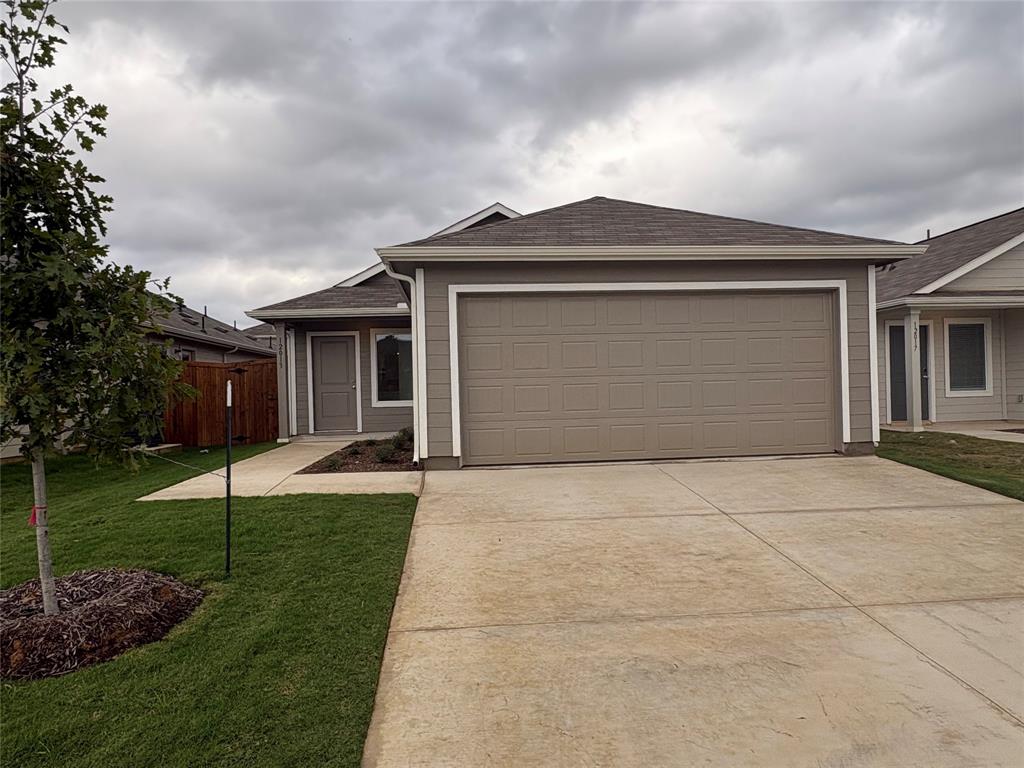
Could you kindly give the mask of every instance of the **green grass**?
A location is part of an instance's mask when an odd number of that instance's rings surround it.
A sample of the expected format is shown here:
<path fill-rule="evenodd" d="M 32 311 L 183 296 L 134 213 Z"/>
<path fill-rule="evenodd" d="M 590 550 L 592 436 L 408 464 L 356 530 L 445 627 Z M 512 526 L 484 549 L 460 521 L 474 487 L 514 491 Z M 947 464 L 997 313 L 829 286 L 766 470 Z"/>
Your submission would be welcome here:
<path fill-rule="evenodd" d="M 996 492 L 1015 499 L 1024 500 L 1024 444 L 990 440 L 950 433 L 930 432 L 911 433 L 883 430 L 877 455 Z"/>
<path fill-rule="evenodd" d="M 338 496 L 307 495 L 234 499 L 233 578 L 223 579 L 223 501 L 132 502 L 136 498 L 196 473 L 156 461 L 134 475 L 114 466 L 97 469 L 83 456 L 51 460 L 48 471 L 53 548 L 57 573 L 116 565 L 154 569 L 201 586 L 208 594 L 197 612 L 162 641 L 136 649 L 115 660 L 59 678 L 2 685 L 3 764 L 23 766 L 358 766 L 372 705 L 386 633 L 404 558 L 415 502 L 411 495 Z M 0 580 L 5 587 L 35 576 L 34 533 L 25 525 L 31 503 L 30 469 L 25 465 L 2 468 Z M 224 453 L 191 451 L 173 457 L 212 469 L 222 464 Z M 239 459 L 270 446 L 235 449 Z"/>

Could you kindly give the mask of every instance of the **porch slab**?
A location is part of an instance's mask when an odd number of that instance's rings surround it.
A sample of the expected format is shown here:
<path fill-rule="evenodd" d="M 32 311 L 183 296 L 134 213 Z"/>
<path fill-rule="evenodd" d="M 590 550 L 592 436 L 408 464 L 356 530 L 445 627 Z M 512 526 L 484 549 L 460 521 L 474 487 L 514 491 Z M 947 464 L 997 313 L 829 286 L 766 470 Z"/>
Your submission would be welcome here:
<path fill-rule="evenodd" d="M 995 493 L 877 457 L 837 457 L 813 459 L 790 459 L 750 462 L 669 463 L 659 465 L 664 471 L 715 506 L 728 513 L 767 512 L 907 507 L 912 506 L 950 506 L 960 504 L 1015 504 L 1013 500 Z"/>
<path fill-rule="evenodd" d="M 391 633 L 362 765 L 380 768 L 419 766 L 706 766 L 726 768 L 776 766 L 900 766 L 1017 768 L 1024 745 L 1024 728 L 931 663 L 855 608 L 664 620 L 552 624 Z"/>
<path fill-rule="evenodd" d="M 928 603 L 909 605 L 866 607 L 864 611 L 994 702 L 1024 721 L 1024 598 L 1005 599 Z"/>
<path fill-rule="evenodd" d="M 395 630 L 634 617 L 673 616 L 787 608 L 819 608 L 845 603 L 833 592 L 722 515 L 530 521 L 415 526 L 391 626 Z"/>
<path fill-rule="evenodd" d="M 951 507 L 919 507 L 899 509 L 745 514 L 735 515 L 737 521 L 858 605 L 1015 596 L 1024 595 L 1024 504 L 1008 499 L 1006 504 Z"/>
<path fill-rule="evenodd" d="M 652 465 L 606 465 L 579 467 L 514 468 L 494 470 L 469 470 L 431 471 L 426 474 L 425 486 L 430 492 L 425 494 L 417 510 L 416 524 L 507 521 L 539 519 L 577 519 L 601 517 L 635 517 L 692 514 L 716 514 L 715 508 Z"/>

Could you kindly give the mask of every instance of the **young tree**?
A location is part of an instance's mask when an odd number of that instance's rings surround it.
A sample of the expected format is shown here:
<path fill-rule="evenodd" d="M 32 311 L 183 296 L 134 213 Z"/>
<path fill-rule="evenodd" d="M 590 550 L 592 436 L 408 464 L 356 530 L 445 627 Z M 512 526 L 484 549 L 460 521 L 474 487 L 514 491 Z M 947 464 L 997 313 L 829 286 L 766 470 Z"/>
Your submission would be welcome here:
<path fill-rule="evenodd" d="M 168 300 L 150 291 L 150 273 L 108 263 L 104 215 L 111 210 L 111 199 L 95 190 L 103 179 L 88 170 L 76 153 L 93 149 L 95 138 L 104 135 L 105 106 L 88 104 L 69 84 L 41 95 L 35 74 L 54 65 L 54 56 L 68 29 L 51 14 L 51 0 L 5 0 L 6 14 L 0 17 L 0 55 L 8 68 L 0 97 L 2 207 L 0 213 L 0 440 L 22 437 L 22 452 L 32 461 L 35 524 L 44 613 L 58 613 L 49 538 L 44 458 L 59 443 L 83 447 L 94 456 L 130 456 L 124 449 L 160 428 L 160 414 L 181 368 L 163 346 L 147 341 L 147 335 L 171 306 Z M 166 290 L 167 280 L 155 285 Z"/>

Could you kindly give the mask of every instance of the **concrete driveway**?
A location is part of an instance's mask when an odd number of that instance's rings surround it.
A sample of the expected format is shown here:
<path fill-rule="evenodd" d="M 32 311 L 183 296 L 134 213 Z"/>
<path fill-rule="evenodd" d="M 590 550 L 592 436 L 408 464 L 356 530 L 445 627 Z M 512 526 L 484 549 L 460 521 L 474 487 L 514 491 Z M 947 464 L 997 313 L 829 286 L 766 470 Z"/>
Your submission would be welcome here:
<path fill-rule="evenodd" d="M 1024 766 L 1024 503 L 873 457 L 428 472 L 392 623 L 363 764 L 369 766 L 949 766 Z"/>

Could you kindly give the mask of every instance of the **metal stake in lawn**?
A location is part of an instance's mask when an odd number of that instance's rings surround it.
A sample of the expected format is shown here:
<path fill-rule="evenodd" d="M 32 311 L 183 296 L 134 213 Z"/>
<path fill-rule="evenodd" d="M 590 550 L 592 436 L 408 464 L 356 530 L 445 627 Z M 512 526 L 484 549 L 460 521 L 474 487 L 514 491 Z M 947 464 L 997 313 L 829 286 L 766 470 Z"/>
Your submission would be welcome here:
<path fill-rule="evenodd" d="M 226 488 L 225 525 L 225 576 L 230 578 L 231 570 L 231 477 L 233 435 L 232 420 L 232 383 L 229 379 L 226 385 L 226 436 L 227 440 L 226 455 L 226 465 L 225 484 Z"/>

